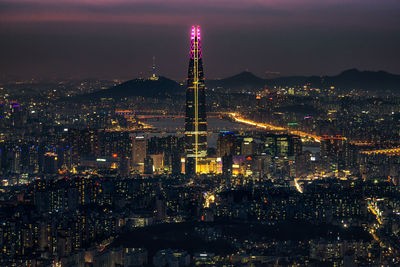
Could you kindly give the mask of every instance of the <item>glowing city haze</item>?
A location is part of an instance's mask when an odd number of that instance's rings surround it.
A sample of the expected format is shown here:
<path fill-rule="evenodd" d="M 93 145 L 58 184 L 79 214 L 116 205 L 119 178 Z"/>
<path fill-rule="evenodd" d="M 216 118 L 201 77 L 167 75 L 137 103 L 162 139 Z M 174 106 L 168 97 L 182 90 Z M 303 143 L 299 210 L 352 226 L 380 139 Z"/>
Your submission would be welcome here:
<path fill-rule="evenodd" d="M 382 69 L 395 73 L 400 73 L 399 60 L 400 32 L 400 2 L 395 0 L 376 1 L 372 0 L 327 0 L 323 1 L 309 0 L 251 0 L 247 1 L 231 0 L 202 1 L 178 0 L 163 1 L 159 0 L 105 0 L 93 1 L 63 0 L 59 1 L 39 0 L 0 0 L 0 32 L 2 39 L 0 46 L 0 73 L 6 76 L 15 75 L 23 78 L 82 77 L 121 78 L 128 79 L 148 70 L 152 56 L 156 55 L 161 74 L 176 79 L 184 79 L 186 61 L 183 37 L 189 26 L 200 23 L 207 32 L 206 51 L 207 77 L 216 78 L 232 75 L 247 69 L 261 76 L 267 71 L 276 71 L 287 75 L 336 74 L 344 69 L 356 67 L 361 69 L 378 70 Z"/>

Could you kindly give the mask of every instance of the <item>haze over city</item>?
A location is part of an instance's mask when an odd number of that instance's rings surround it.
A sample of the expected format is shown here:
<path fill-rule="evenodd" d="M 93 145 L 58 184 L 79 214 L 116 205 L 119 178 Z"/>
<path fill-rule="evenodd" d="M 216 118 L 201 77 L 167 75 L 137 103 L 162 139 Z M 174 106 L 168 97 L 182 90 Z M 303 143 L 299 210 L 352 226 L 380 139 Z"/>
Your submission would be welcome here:
<path fill-rule="evenodd" d="M 219 0 L 215 1 L 147 0 L 132 1 L 120 0 L 83 1 L 65 0 L 58 1 L 36 0 L 22 0 L 16 1 L 0 0 L 0 33 L 2 37 L 0 45 L 0 76 L 14 76 L 21 79 L 40 78 L 112 78 L 129 79 L 138 77 L 139 73 L 150 71 L 152 56 L 156 56 L 161 75 L 180 80 L 185 79 L 186 51 L 185 37 L 191 24 L 201 24 L 206 32 L 204 47 L 207 51 L 204 58 L 207 69 L 207 79 L 222 78 L 233 75 L 247 69 L 264 78 L 266 72 L 280 72 L 282 76 L 297 75 L 335 75 L 346 69 L 353 68 L 364 70 L 383 70 L 400 74 L 399 61 L 400 2 L 395 0 L 357 0 L 353 1 L 335 0 L 320 1 L 312 0 L 292 0 L 238 1 Z"/>

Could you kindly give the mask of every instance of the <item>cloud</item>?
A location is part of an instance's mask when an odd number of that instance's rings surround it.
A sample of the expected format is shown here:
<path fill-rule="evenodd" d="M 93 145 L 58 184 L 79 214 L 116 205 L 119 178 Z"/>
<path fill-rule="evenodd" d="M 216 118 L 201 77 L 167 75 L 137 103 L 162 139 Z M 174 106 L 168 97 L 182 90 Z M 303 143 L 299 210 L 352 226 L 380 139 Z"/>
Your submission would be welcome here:
<path fill-rule="evenodd" d="M 182 78 L 186 70 L 188 44 L 186 39 L 191 24 L 200 24 L 204 30 L 205 63 L 208 77 L 225 76 L 248 68 L 252 70 L 277 70 L 283 73 L 332 74 L 349 67 L 369 68 L 380 68 L 399 73 L 398 56 L 400 21 L 400 0 L 167 0 L 0 0 L 0 34 L 2 38 L 0 45 L 0 73 L 44 77 L 51 75 L 77 75 L 81 77 L 129 77 L 144 69 L 155 54 L 163 73 L 169 76 Z"/>
<path fill-rule="evenodd" d="M 400 10 L 400 1 L 390 0 L 376 1 L 368 0 L 275 0 L 160 0 L 26 0 L 0 0 L 0 22 L 87 22 L 151 24 L 189 24 L 193 22 L 198 23 L 202 22 L 219 25 L 227 24 L 232 25 L 257 25 L 282 26 L 294 24 L 311 25 L 317 23 L 345 23 L 372 24 L 370 19 L 378 17 L 383 20 L 378 23 L 392 22 Z M 361 20 L 365 17 L 365 21 Z"/>

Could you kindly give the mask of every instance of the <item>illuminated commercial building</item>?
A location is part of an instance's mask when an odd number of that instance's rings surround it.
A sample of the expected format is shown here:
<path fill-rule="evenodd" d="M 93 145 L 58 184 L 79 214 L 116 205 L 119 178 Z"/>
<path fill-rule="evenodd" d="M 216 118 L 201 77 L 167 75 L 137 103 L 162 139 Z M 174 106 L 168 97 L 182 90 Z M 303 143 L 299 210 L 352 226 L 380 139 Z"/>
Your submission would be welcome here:
<path fill-rule="evenodd" d="M 301 140 L 298 136 L 292 135 L 287 135 L 283 134 L 281 135 L 269 134 L 264 136 L 264 152 L 274 157 L 289 157 L 294 156 L 301 153 L 302 149 L 302 145 Z"/>
<path fill-rule="evenodd" d="M 253 155 L 255 151 L 255 143 L 253 139 L 254 138 L 249 137 L 245 137 L 242 142 L 241 145 L 241 155 L 245 155 L 245 156 L 249 155 Z"/>
<path fill-rule="evenodd" d="M 349 150 L 347 138 L 339 135 L 334 136 L 330 136 L 324 135 L 321 140 L 320 147 L 321 159 L 323 167 L 328 171 L 340 171 L 345 169 L 348 167 L 347 160 L 349 156 Z"/>
<path fill-rule="evenodd" d="M 232 176 L 232 168 L 233 162 L 232 155 L 226 155 L 222 157 L 222 172 L 223 176 L 228 178 Z"/>
<path fill-rule="evenodd" d="M 57 167 L 58 165 L 57 160 L 58 162 L 58 158 L 57 154 L 51 152 L 47 152 L 44 156 L 44 167 L 43 172 L 49 174 L 53 174 L 57 172 L 58 168 Z"/>
<path fill-rule="evenodd" d="M 221 174 L 222 172 L 222 159 L 220 158 L 202 158 L 202 159 L 198 161 L 197 168 L 197 173 L 202 174 Z"/>
<path fill-rule="evenodd" d="M 217 142 L 217 155 L 218 157 L 222 157 L 228 155 L 238 155 L 239 153 L 239 144 L 237 135 L 235 132 L 225 131 L 221 131 L 219 134 Z"/>
<path fill-rule="evenodd" d="M 149 154 L 144 160 L 144 174 L 148 175 L 152 175 L 154 171 L 154 166 L 153 159 Z"/>
<path fill-rule="evenodd" d="M 186 96 L 186 106 L 185 129 L 185 148 L 187 160 L 186 161 L 186 174 L 190 176 L 197 173 L 197 165 L 199 160 L 207 156 L 207 124 L 205 98 L 205 86 L 202 61 L 202 56 L 200 30 L 200 26 L 192 26 L 191 39 L 190 56 L 188 74 Z"/>
<path fill-rule="evenodd" d="M 155 171 L 157 173 L 163 173 L 164 171 L 164 153 L 160 153 L 158 154 L 148 155 L 152 158 L 153 166 L 153 171 Z"/>
<path fill-rule="evenodd" d="M 145 137 L 143 136 L 134 136 L 132 140 L 132 164 L 135 170 L 136 170 L 142 173 L 144 170 L 144 165 L 145 159 L 147 155 L 147 141 Z"/>
<path fill-rule="evenodd" d="M 162 138 L 157 137 L 149 138 L 147 146 L 147 152 L 149 155 L 162 154 L 164 155 L 163 164 L 164 171 L 169 172 L 176 174 L 181 174 L 181 159 L 184 153 L 184 138 L 173 136 L 168 136 L 166 137 L 160 137 Z"/>

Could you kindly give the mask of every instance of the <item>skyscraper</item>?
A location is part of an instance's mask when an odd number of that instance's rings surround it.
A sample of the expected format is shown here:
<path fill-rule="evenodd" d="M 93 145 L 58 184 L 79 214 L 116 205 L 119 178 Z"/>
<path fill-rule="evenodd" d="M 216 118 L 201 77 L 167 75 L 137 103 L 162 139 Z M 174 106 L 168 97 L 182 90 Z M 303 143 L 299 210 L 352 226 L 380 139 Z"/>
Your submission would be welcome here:
<path fill-rule="evenodd" d="M 132 137 L 132 145 L 131 162 L 135 173 L 144 173 L 145 167 L 145 159 L 147 155 L 147 141 L 146 137 L 141 135 L 137 135 Z"/>
<path fill-rule="evenodd" d="M 220 131 L 217 142 L 217 155 L 218 157 L 222 157 L 228 155 L 238 155 L 239 153 L 239 148 L 240 150 L 239 143 L 237 135 L 235 132 L 224 131 Z"/>
<path fill-rule="evenodd" d="M 207 123 L 205 97 L 205 81 L 203 72 L 201 42 L 200 31 L 200 26 L 192 26 L 190 48 L 190 56 L 188 74 L 186 96 L 186 106 L 185 129 L 185 148 L 187 157 L 185 171 L 187 175 L 194 175 L 197 171 L 197 163 L 199 159 L 205 157 L 207 153 Z"/>
<path fill-rule="evenodd" d="M 334 136 L 330 136 L 324 135 L 321 140 L 320 147 L 321 161 L 324 168 L 329 171 L 335 171 L 339 170 L 339 171 L 347 169 L 349 154 L 349 145 L 346 137 L 338 135 Z"/>

